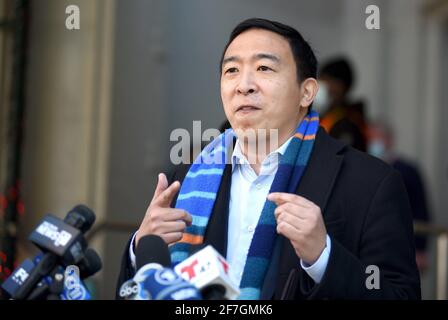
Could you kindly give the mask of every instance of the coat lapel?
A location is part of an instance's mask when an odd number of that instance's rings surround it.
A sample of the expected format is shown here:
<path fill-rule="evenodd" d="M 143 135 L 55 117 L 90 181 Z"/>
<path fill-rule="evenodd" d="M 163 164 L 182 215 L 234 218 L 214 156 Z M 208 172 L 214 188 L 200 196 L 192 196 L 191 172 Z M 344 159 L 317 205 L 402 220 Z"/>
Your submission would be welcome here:
<path fill-rule="evenodd" d="M 342 142 L 332 139 L 321 126 L 318 132 L 309 163 L 305 172 L 297 189 L 296 194 L 300 195 L 313 202 L 321 208 L 325 221 L 325 210 L 344 157 L 341 151 L 346 146 Z M 288 239 L 279 236 L 273 253 L 273 257 L 265 279 L 261 295 L 261 299 L 271 299 L 275 293 L 276 298 L 280 298 L 287 278 L 292 269 L 297 268 L 301 271 L 300 265 L 300 261 Z M 286 290 L 293 293 L 295 290 Z M 280 278 L 279 275 L 285 275 Z M 282 298 L 288 298 L 288 296 Z"/>
<path fill-rule="evenodd" d="M 229 209 L 232 168 L 231 164 L 227 164 L 224 170 L 223 177 L 217 195 L 210 219 L 205 232 L 205 243 L 211 245 L 224 257 L 226 257 L 227 249 L 227 236 Z"/>

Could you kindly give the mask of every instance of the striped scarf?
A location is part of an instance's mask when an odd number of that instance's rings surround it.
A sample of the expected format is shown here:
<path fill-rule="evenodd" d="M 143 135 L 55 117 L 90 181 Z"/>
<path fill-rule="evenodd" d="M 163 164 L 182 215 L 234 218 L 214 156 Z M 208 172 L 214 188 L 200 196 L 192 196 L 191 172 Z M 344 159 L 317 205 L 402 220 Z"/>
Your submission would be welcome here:
<path fill-rule="evenodd" d="M 233 145 L 234 132 L 230 129 L 210 142 L 198 156 L 191 166 L 182 184 L 175 207 L 189 212 L 192 217 L 192 225 L 187 227 L 181 240 L 170 246 L 172 264 L 174 266 L 188 257 L 190 245 L 203 243 L 204 235 L 217 195 L 226 163 L 230 163 L 229 159 Z M 240 285 L 241 294 L 238 299 L 259 299 L 262 285 L 268 268 L 277 235 L 274 211 L 276 207 L 275 203 L 266 200 L 250 245 Z M 319 124 L 319 118 L 317 112 L 311 111 L 301 122 L 280 161 L 278 169 L 268 193 L 279 192 L 295 193 L 311 154 Z"/>

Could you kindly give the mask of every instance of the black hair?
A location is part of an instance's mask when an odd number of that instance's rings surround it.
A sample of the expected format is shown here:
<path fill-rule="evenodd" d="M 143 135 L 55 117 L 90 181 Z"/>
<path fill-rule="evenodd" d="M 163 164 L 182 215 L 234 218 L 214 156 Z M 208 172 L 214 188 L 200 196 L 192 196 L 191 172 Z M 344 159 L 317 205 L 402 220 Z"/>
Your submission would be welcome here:
<path fill-rule="evenodd" d="M 354 73 L 349 61 L 343 57 L 339 57 L 331 60 L 325 63 L 322 67 L 320 71 L 320 76 L 326 75 L 335 79 L 342 81 L 346 87 L 346 91 L 349 91 L 353 84 L 355 80 Z"/>
<path fill-rule="evenodd" d="M 305 41 L 301 34 L 295 29 L 279 22 L 258 18 L 252 18 L 241 22 L 232 31 L 222 54 L 220 64 L 220 73 L 222 73 L 222 64 L 226 50 L 235 38 L 242 33 L 250 29 L 261 29 L 270 31 L 279 34 L 287 40 L 290 46 L 296 65 L 298 81 L 300 83 L 307 78 L 311 77 L 313 78 L 317 78 L 317 60 L 313 51 L 307 41 Z"/>

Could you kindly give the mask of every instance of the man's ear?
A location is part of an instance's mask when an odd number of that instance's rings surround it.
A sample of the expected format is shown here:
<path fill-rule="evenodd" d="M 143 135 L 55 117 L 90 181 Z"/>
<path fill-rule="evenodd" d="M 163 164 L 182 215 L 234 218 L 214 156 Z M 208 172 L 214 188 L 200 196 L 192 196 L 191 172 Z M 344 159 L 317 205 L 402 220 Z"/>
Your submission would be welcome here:
<path fill-rule="evenodd" d="M 313 101 L 318 91 L 319 87 L 317 80 L 314 78 L 306 78 L 301 84 L 301 93 L 302 97 L 300 102 L 300 106 L 303 107 L 309 107 Z"/>

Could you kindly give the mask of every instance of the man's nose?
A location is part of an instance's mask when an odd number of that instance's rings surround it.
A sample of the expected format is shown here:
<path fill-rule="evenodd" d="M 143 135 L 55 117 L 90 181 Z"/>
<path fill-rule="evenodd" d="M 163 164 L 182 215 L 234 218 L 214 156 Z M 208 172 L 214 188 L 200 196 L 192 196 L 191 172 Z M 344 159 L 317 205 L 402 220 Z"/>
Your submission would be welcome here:
<path fill-rule="evenodd" d="M 257 89 L 256 83 L 252 73 L 250 72 L 244 72 L 241 76 L 241 77 L 236 89 L 237 89 L 238 94 L 248 95 L 254 93 L 258 90 Z"/>

